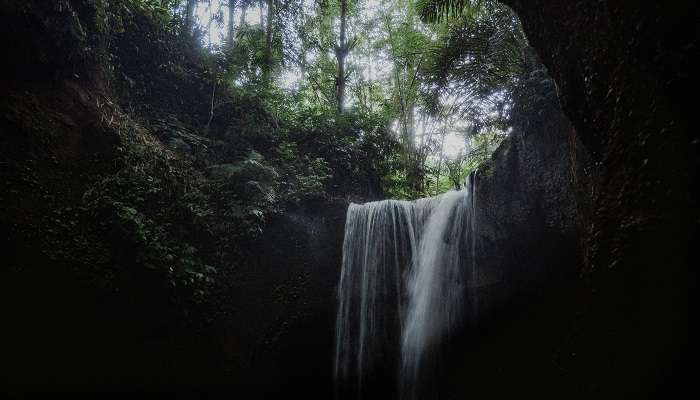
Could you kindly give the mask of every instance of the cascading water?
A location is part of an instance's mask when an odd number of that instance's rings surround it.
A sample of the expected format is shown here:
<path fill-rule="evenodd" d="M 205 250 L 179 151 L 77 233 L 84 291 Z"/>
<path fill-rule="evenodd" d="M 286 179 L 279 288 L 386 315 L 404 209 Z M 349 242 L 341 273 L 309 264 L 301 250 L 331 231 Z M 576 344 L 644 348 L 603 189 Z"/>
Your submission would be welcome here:
<path fill-rule="evenodd" d="M 421 383 L 430 380 L 437 367 L 441 350 L 454 329 L 459 326 L 467 312 L 466 303 L 470 302 L 472 315 L 476 310 L 476 280 L 476 224 L 473 186 L 471 178 L 464 190 L 449 192 L 439 196 L 409 202 L 392 200 L 349 205 L 343 249 L 343 262 L 338 290 L 339 302 L 336 329 L 335 375 L 339 386 L 352 386 L 359 395 L 372 390 L 367 388 L 368 380 L 392 380 L 404 399 L 419 396 Z"/>

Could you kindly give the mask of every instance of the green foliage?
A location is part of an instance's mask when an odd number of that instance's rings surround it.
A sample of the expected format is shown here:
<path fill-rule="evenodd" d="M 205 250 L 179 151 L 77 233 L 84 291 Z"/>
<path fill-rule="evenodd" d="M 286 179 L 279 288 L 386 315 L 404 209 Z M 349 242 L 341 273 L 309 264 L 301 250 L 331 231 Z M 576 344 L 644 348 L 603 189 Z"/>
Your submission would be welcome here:
<path fill-rule="evenodd" d="M 309 174 L 321 178 L 326 182 L 325 189 L 326 193 L 332 195 L 344 195 L 353 194 L 374 197 L 382 196 L 387 190 L 390 184 L 389 177 L 393 169 L 397 167 L 398 144 L 392 137 L 382 116 L 350 111 L 338 116 L 333 109 L 314 109 L 297 110 L 292 116 L 291 123 L 286 134 L 288 140 L 295 143 L 295 149 L 315 166 Z"/>
<path fill-rule="evenodd" d="M 306 198 L 326 194 L 326 184 L 328 179 L 332 177 L 330 169 L 325 159 L 320 157 L 314 157 L 300 152 L 298 144 L 294 142 L 283 142 L 276 149 L 276 162 L 281 168 L 283 172 L 283 176 L 279 183 L 279 191 L 281 196 L 291 202 L 297 203 Z"/>
<path fill-rule="evenodd" d="M 472 17 L 483 11 L 483 6 L 486 1 L 482 0 L 419 0 L 416 7 L 422 18 L 432 22 L 453 18 Z"/>
<path fill-rule="evenodd" d="M 347 61 L 348 107 L 340 114 L 335 108 L 338 1 L 324 2 L 315 10 L 287 1 L 277 1 L 271 26 L 245 23 L 233 27 L 236 34 L 222 45 L 202 46 L 202 29 L 189 29 L 175 10 L 178 2 L 154 0 L 92 1 L 64 27 L 77 49 L 89 46 L 101 50 L 105 85 L 115 98 L 97 100 L 101 123 L 118 136 L 111 170 L 92 180 L 79 205 L 55 217 L 46 240 L 50 248 L 75 250 L 50 256 L 79 265 L 109 286 L 146 279 L 165 284 L 167 293 L 177 298 L 205 300 L 216 283 L 217 274 L 238 264 L 246 244 L 259 237 L 272 217 L 309 200 L 339 197 L 360 201 L 387 197 L 416 198 L 456 187 L 489 156 L 506 131 L 513 89 L 522 83 L 522 38 L 516 20 L 502 8 L 485 1 L 474 2 L 473 12 L 449 13 L 451 17 L 427 24 L 420 21 L 421 7 L 413 0 L 382 2 L 370 14 L 362 1 L 350 1 L 347 45 L 353 50 Z M 452 158 L 444 156 L 444 139 L 448 132 L 463 134 L 470 150 Z M 501 101 L 484 119 L 475 105 Z M 286 72 L 299 77 L 294 86 L 284 81 Z M 221 14 L 212 14 L 215 24 L 226 24 Z M 455 105 L 445 99 L 462 96 L 464 101 Z M 535 80 L 541 76 L 532 69 L 528 79 Z M 70 254 L 85 254 L 85 259 L 73 258 Z"/>
<path fill-rule="evenodd" d="M 214 280 L 216 269 L 198 251 L 202 238 L 211 238 L 210 220 L 213 214 L 208 197 L 202 190 L 203 181 L 181 161 L 173 157 L 166 151 L 148 140 L 148 133 L 125 116 L 120 116 L 119 122 L 126 131 L 122 133 L 118 156 L 119 170 L 115 173 L 106 176 L 87 190 L 83 197 L 85 212 L 90 218 L 101 221 L 94 234 L 107 240 L 113 262 L 127 269 L 115 273 L 120 276 L 141 276 L 154 273 L 169 281 L 173 289 L 173 295 L 180 293 L 192 298 L 201 300 L 209 290 Z"/>
<path fill-rule="evenodd" d="M 237 237 L 255 237 L 261 233 L 264 226 L 265 216 L 278 210 L 277 185 L 278 174 L 275 169 L 267 165 L 261 155 L 253 151 L 249 154 L 247 158 L 235 164 L 225 164 L 215 165 L 209 168 L 209 178 L 208 189 L 217 208 L 217 215 L 223 216 L 227 227 L 233 225 L 237 227 L 236 231 L 230 233 Z"/>
<path fill-rule="evenodd" d="M 447 20 L 443 25 L 433 48 L 433 54 L 422 73 L 429 85 L 428 93 L 432 104 L 438 104 L 441 96 L 447 91 L 463 99 L 457 107 L 455 111 L 482 127 L 488 126 L 503 129 L 508 126 L 513 100 L 513 92 L 521 76 L 527 45 L 524 35 L 517 19 L 510 9 L 493 1 L 479 2 L 479 12 Z"/>
<path fill-rule="evenodd" d="M 129 9 L 133 10 L 137 10 L 142 13 L 150 15 L 158 19 L 163 23 L 169 22 L 173 16 L 172 12 L 179 1 L 177 0 L 126 0 L 124 6 Z"/>

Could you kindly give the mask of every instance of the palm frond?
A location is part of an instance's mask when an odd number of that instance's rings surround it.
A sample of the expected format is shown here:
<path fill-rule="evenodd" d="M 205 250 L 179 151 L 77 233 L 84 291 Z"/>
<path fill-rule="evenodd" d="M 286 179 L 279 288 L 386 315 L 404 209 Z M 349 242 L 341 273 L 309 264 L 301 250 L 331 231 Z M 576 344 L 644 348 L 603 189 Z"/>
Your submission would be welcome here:
<path fill-rule="evenodd" d="M 458 18 L 451 18 L 443 23 L 443 29 L 430 50 L 431 54 L 422 72 L 426 83 L 425 88 L 427 96 L 432 96 L 435 103 L 447 93 L 460 99 L 457 108 L 461 114 L 469 119 L 484 118 L 485 115 L 503 108 L 500 103 L 509 104 L 512 98 L 512 92 L 520 79 L 527 43 L 517 18 L 510 8 L 489 0 L 480 0 L 478 14 L 463 14 Z M 485 108 L 491 110 L 486 113 Z"/>
<path fill-rule="evenodd" d="M 464 17 L 472 17 L 481 12 L 486 0 L 417 0 L 417 9 L 422 19 L 427 22 L 439 22 L 445 19 Z"/>

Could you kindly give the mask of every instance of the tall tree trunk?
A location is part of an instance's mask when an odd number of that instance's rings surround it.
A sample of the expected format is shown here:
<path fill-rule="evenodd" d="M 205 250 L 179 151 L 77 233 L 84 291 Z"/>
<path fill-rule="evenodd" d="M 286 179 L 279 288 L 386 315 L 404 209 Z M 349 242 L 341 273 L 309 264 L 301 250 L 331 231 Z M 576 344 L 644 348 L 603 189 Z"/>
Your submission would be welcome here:
<path fill-rule="evenodd" d="M 212 0 L 208 0 L 208 9 L 207 7 L 208 13 L 207 34 L 207 38 L 208 42 L 207 46 L 210 51 L 211 51 L 212 43 L 212 31 L 211 27 L 213 19 Z"/>
<path fill-rule="evenodd" d="M 264 29 L 265 23 L 265 15 L 263 12 L 263 2 L 267 0 L 261 0 L 260 3 L 260 4 L 259 22 L 261 29 Z"/>
<path fill-rule="evenodd" d="M 265 57 L 263 75 L 265 82 L 269 83 L 271 77 L 272 63 L 273 65 L 272 54 L 273 24 L 274 1 L 272 0 L 266 0 L 267 8 L 267 19 L 265 28 L 266 30 L 266 34 Z"/>
<path fill-rule="evenodd" d="M 406 105 L 405 109 L 406 113 L 406 130 L 408 142 L 411 148 L 415 149 L 415 110 L 417 87 L 416 83 L 417 71 L 415 63 L 416 59 L 416 55 L 412 55 L 407 58 L 405 68 L 405 79 L 407 86 L 404 92 Z M 409 8 L 407 17 L 409 29 L 410 32 L 415 32 L 415 25 L 414 12 Z"/>
<path fill-rule="evenodd" d="M 345 60 L 348 53 L 348 49 L 346 37 L 347 11 L 347 0 L 340 0 L 341 7 L 339 43 L 336 47 L 336 53 L 338 68 L 336 79 L 336 104 L 338 113 L 342 113 L 344 108 L 346 79 L 345 74 Z"/>
<path fill-rule="evenodd" d="M 246 20 L 247 8 L 245 4 L 242 5 L 241 13 L 239 21 L 239 29 L 242 29 L 244 25 Z"/>
<path fill-rule="evenodd" d="M 446 130 L 444 126 L 443 126 L 441 139 L 439 156 L 438 161 L 436 174 L 435 189 L 435 195 L 438 195 L 441 173 L 442 166 L 444 158 L 445 158 L 444 153 L 444 147 L 446 134 Z"/>
<path fill-rule="evenodd" d="M 305 78 L 307 73 L 308 68 L 307 63 L 307 55 L 308 51 L 307 46 L 304 42 L 302 45 L 302 49 L 300 57 L 300 71 L 302 83 Z"/>
<path fill-rule="evenodd" d="M 228 45 L 231 46 L 233 45 L 235 37 L 235 30 L 234 15 L 236 3 L 236 0 L 228 0 L 228 11 L 229 15 L 228 28 Z"/>
<path fill-rule="evenodd" d="M 186 3 L 185 26 L 185 32 L 192 35 L 194 28 L 194 19 L 197 0 L 187 0 Z"/>
<path fill-rule="evenodd" d="M 406 118 L 406 133 L 409 146 L 414 150 L 416 146 L 415 141 L 416 130 L 415 129 L 415 99 L 410 99 L 408 104 L 406 108 L 407 108 L 406 113 L 407 113 Z"/>

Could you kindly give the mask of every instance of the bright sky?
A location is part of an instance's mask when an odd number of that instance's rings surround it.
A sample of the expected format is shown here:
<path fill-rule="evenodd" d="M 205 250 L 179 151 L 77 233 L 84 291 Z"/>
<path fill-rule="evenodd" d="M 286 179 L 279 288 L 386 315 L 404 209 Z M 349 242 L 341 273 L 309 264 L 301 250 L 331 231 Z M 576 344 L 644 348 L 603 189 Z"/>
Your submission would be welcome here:
<path fill-rule="evenodd" d="M 211 0 L 208 2 L 199 2 L 196 9 L 196 14 L 198 19 L 198 23 L 206 29 L 209 19 L 209 14 L 216 14 L 220 9 L 224 17 L 224 24 L 220 27 L 216 22 L 212 22 L 211 29 L 211 43 L 209 43 L 209 39 L 208 34 L 205 38 L 205 44 L 210 44 L 214 46 L 221 45 L 225 37 L 226 32 L 229 19 L 227 2 L 223 2 L 220 0 Z M 252 25 L 259 24 L 260 20 L 261 6 L 256 5 L 247 8 L 245 20 L 247 24 Z M 240 18 L 241 9 L 237 8 L 234 14 L 234 20 L 237 26 Z"/>
<path fill-rule="evenodd" d="M 465 137 L 455 132 L 450 132 L 445 136 L 444 150 L 445 156 L 449 158 L 454 158 L 458 156 L 460 152 L 463 152 L 466 147 Z"/>

